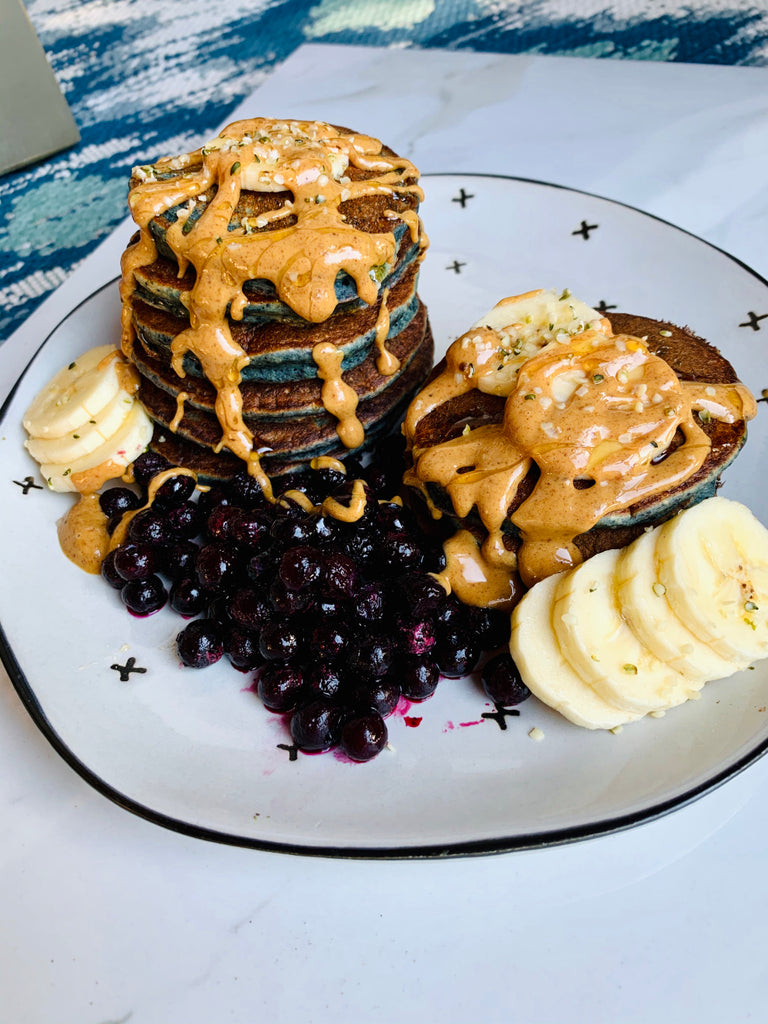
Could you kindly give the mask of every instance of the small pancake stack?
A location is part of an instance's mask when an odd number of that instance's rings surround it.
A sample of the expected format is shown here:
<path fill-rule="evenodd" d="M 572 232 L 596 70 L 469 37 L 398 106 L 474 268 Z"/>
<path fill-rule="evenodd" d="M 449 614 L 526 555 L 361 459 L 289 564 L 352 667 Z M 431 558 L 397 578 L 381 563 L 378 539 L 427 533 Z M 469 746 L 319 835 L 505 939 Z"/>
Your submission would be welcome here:
<path fill-rule="evenodd" d="M 748 420 L 756 414 L 756 401 L 718 350 L 686 328 L 638 315 L 612 313 L 605 317 L 570 294 L 538 291 L 504 299 L 452 345 L 406 413 L 405 431 L 413 464 L 406 478 L 438 516 L 447 515 L 460 528 L 474 558 L 474 539 L 481 545 L 489 578 L 500 568 L 507 598 L 509 573 L 518 574 L 525 588 L 607 550 L 622 547 L 683 509 L 715 494 L 722 473 L 745 443 Z"/>
<path fill-rule="evenodd" d="M 416 168 L 374 139 L 323 123 L 259 118 L 233 123 L 203 149 L 134 169 L 128 203 L 139 230 L 122 257 L 123 351 L 141 375 L 139 398 L 156 425 L 150 447 L 210 482 L 227 479 L 244 467 L 263 480 L 305 467 L 317 456 L 337 457 L 366 447 L 396 425 L 433 364 L 433 345 L 426 310 L 417 293 L 418 271 L 427 243 L 417 211 L 422 197 Z"/>

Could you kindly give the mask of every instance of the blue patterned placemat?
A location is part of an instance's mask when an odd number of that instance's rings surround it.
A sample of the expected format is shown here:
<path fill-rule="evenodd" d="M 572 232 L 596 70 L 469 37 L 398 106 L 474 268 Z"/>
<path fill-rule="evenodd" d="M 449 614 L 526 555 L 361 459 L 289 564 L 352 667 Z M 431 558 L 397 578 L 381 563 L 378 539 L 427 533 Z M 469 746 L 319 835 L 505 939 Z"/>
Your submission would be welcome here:
<path fill-rule="evenodd" d="M 256 88 L 273 67 L 305 42 L 317 42 L 745 65 L 768 65 L 768 8 L 764 0 L 703 0 L 694 6 L 675 0 L 440 0 L 236 0 L 225 5 L 204 0 L 28 0 L 27 9 L 83 135 L 78 147 L 36 166 L 0 178 L 0 342 L 5 339 L 125 215 L 129 168 L 162 152 L 181 151 L 200 144 L 240 101 Z"/>

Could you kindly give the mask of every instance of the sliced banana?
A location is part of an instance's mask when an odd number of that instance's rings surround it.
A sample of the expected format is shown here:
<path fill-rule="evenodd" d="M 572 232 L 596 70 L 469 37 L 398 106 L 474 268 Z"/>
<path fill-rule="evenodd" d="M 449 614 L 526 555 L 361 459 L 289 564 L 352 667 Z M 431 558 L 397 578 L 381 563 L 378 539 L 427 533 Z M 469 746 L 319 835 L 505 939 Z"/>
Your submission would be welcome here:
<path fill-rule="evenodd" d="M 502 353 L 501 362 L 492 374 L 480 374 L 475 382 L 479 390 L 490 393 L 507 395 L 514 384 L 520 367 L 547 344 L 566 340 L 591 328 L 609 336 L 612 332 L 609 321 L 566 290 L 559 294 L 552 290 L 539 289 L 519 295 L 504 298 L 469 329 L 491 328 L 498 336 L 502 347 L 496 351 Z M 494 365 L 500 363 L 497 357 Z"/>
<path fill-rule="evenodd" d="M 30 437 L 24 444 L 29 452 L 38 462 L 48 464 L 73 462 L 89 454 L 109 440 L 120 428 L 133 407 L 135 400 L 128 392 L 120 389 L 104 408 L 96 413 L 87 421 L 63 437 Z"/>
<path fill-rule="evenodd" d="M 618 708 L 598 695 L 574 670 L 564 658 L 552 628 L 552 608 L 554 595 L 561 576 L 552 576 L 535 585 L 518 604 L 513 612 L 510 642 L 510 651 L 523 680 L 534 695 L 575 724 L 588 729 L 611 729 L 636 720 L 641 717 L 640 713 Z"/>
<path fill-rule="evenodd" d="M 132 409 L 117 432 L 95 450 L 70 463 L 42 464 L 41 473 L 51 489 L 58 491 L 96 490 L 105 481 L 116 476 L 143 452 L 151 439 L 153 430 L 152 422 L 139 402 L 134 400 Z M 96 482 L 96 486 L 81 487 L 78 475 L 87 473 Z"/>
<path fill-rule="evenodd" d="M 116 350 L 113 345 L 103 345 L 92 349 L 76 359 L 56 374 L 52 379 L 35 397 L 23 417 L 23 424 L 30 436 L 38 438 L 62 438 L 75 432 L 102 411 L 121 389 L 116 359 L 112 358 Z"/>
<path fill-rule="evenodd" d="M 637 638 L 626 623 L 616 602 L 614 579 L 619 550 L 609 550 L 594 556 L 576 569 L 561 575 L 555 593 L 552 614 L 553 628 L 564 658 L 587 684 L 604 700 L 626 711 L 644 714 L 678 705 L 690 697 L 697 687 L 656 657 Z"/>
<path fill-rule="evenodd" d="M 768 656 L 768 531 L 744 505 L 721 497 L 714 497 L 703 501 L 663 525 L 659 530 L 655 546 L 659 580 L 666 589 L 666 597 L 674 613 L 703 643 L 707 644 L 722 658 L 732 663 L 733 670 L 745 667 L 755 659 Z"/>
<path fill-rule="evenodd" d="M 659 578 L 656 556 L 656 541 L 660 530 L 653 530 L 641 536 L 621 552 L 616 564 L 616 593 L 622 616 L 634 634 L 656 657 L 693 681 L 709 681 L 729 676 L 736 668 L 731 661 L 723 658 L 707 643 L 700 640 L 685 623 L 675 615 L 668 600 L 666 587 Z"/>

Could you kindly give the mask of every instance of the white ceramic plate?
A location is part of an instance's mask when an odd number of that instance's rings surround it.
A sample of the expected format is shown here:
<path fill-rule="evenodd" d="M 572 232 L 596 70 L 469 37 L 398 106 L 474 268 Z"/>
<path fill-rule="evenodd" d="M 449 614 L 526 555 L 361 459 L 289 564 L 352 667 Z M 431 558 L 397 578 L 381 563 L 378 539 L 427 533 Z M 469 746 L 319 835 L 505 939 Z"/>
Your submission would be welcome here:
<path fill-rule="evenodd" d="M 331 755 L 290 757 L 286 727 L 247 690 L 249 680 L 224 663 L 199 672 L 179 667 L 172 642 L 182 622 L 168 609 L 144 621 L 130 617 L 104 581 L 80 573 L 58 550 L 55 523 L 73 499 L 23 486 L 27 477 L 40 478 L 22 446 L 21 414 L 33 395 L 58 368 L 93 344 L 118 340 L 118 297 L 114 282 L 98 291 L 65 318 L 45 341 L 3 411 L 0 462 L 6 497 L 0 505 L 0 556 L 4 570 L 0 599 L 2 658 L 31 715 L 62 756 L 96 788 L 127 808 L 167 827 L 205 838 L 254 847 L 343 856 L 429 856 L 520 849 L 589 837 L 635 824 L 678 807 L 722 782 L 762 755 L 768 745 L 768 665 L 705 687 L 702 700 L 626 728 L 621 735 L 580 730 L 531 698 L 516 716 L 495 716 L 476 680 L 442 681 L 434 698 L 389 719 L 391 749 L 364 766 L 345 763 Z M 758 275 L 717 249 L 658 219 L 605 199 L 541 183 L 478 175 L 436 175 L 425 178 L 424 220 L 432 240 L 419 289 L 430 310 L 439 353 L 502 296 L 540 287 L 568 288 L 582 300 L 684 324 L 720 347 L 758 396 L 767 385 L 768 285 Z M 762 403 L 745 452 L 728 471 L 724 493 L 745 502 L 766 521 L 766 484 L 755 468 L 766 464 L 766 415 Z M 136 670 L 121 682 L 119 668 L 131 660 Z M 533 726 L 544 732 L 543 742 L 528 737 Z"/>

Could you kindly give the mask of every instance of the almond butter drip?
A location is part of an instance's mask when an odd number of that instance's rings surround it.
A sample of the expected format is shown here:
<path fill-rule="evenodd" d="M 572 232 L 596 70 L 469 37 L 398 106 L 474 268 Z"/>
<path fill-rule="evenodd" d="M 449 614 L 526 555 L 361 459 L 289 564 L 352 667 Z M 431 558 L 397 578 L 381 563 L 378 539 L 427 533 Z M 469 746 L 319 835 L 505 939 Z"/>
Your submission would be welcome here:
<path fill-rule="evenodd" d="M 386 348 L 385 342 L 389 334 L 390 326 L 390 317 L 387 302 L 390 289 L 386 288 L 382 290 L 380 310 L 375 327 L 375 343 L 379 354 L 377 358 L 377 370 L 383 376 L 389 376 L 395 373 L 400 367 L 400 360 Z"/>
<path fill-rule="evenodd" d="M 337 433 L 343 444 L 348 448 L 358 447 L 364 441 L 364 429 L 356 415 L 358 397 L 354 389 L 343 381 L 341 369 L 343 353 L 330 342 L 323 342 L 313 346 L 312 355 L 317 367 L 318 376 L 324 381 L 321 391 L 321 400 L 325 409 L 338 420 Z"/>
<path fill-rule="evenodd" d="M 98 494 L 84 494 L 57 523 L 58 538 L 61 549 L 74 564 L 90 574 L 99 574 L 102 560 L 109 550 L 109 536 L 107 528 L 108 521 L 100 506 Z"/>
<path fill-rule="evenodd" d="M 184 407 L 186 402 L 190 397 L 188 393 L 181 390 L 176 397 L 176 411 L 173 418 L 169 424 L 169 428 L 172 432 L 176 432 L 184 414 Z"/>
<path fill-rule="evenodd" d="M 347 469 L 345 465 L 342 461 L 331 456 L 320 456 L 313 458 L 310 462 L 311 469 L 318 470 L 329 469 L 334 470 L 346 475 Z"/>
<path fill-rule="evenodd" d="M 448 492 L 457 516 L 465 517 L 474 506 L 489 534 L 480 551 L 490 568 L 513 564 L 503 544 L 501 531 L 511 502 L 533 461 L 542 473 L 532 493 L 510 517 L 522 537 L 517 568 L 526 587 L 582 560 L 573 539 L 592 528 L 604 516 L 681 484 L 701 468 L 712 443 L 698 424 L 694 408 L 729 422 L 755 415 L 754 398 L 742 384 L 718 385 L 680 381 L 671 368 L 639 339 L 589 330 L 564 342 L 551 342 L 523 363 L 513 381 L 500 393 L 489 378 L 500 371 L 496 331 L 472 331 L 449 347 L 445 370 L 414 400 L 405 419 L 405 433 L 412 446 L 418 422 L 438 405 L 475 387 L 506 397 L 503 424 L 477 427 L 456 438 L 424 449 L 413 448 L 414 465 L 406 481 L 425 490 L 428 483 L 438 484 Z M 684 443 L 655 466 L 652 461 L 667 450 L 678 428 L 684 433 Z"/>
<path fill-rule="evenodd" d="M 491 607 L 503 610 L 511 610 L 519 596 L 520 587 L 511 571 L 502 562 L 496 563 L 487 557 L 473 534 L 467 530 L 460 529 L 444 543 L 443 548 L 446 559 L 446 567 L 441 573 L 433 575 L 444 587 L 448 593 L 454 593 L 462 603 L 480 607 Z"/>
<path fill-rule="evenodd" d="M 166 480 L 182 475 L 191 476 L 196 480 L 197 476 L 193 471 L 183 468 L 171 467 L 153 476 L 148 485 L 146 503 L 138 509 L 127 512 L 123 514 L 109 541 L 108 550 L 113 550 L 125 542 L 132 519 L 141 512 L 151 507 L 158 490 Z"/>
<path fill-rule="evenodd" d="M 375 303 L 379 289 L 371 271 L 395 260 L 396 246 L 393 232 L 373 234 L 351 227 L 340 210 L 341 203 L 365 196 L 414 196 L 423 200 L 422 190 L 412 182 L 419 174 L 410 161 L 383 153 L 380 141 L 364 135 L 344 135 L 328 124 L 308 121 L 280 121 L 260 118 L 232 123 L 207 148 L 159 162 L 150 169 L 141 169 L 142 182 L 132 189 L 128 201 L 141 236 L 123 255 L 121 284 L 123 349 L 129 355 L 134 339 L 131 305 L 137 269 L 154 261 L 158 254 L 148 226 L 153 218 L 185 203 L 165 236 L 177 259 L 181 277 L 189 264 L 195 268 L 196 282 L 185 298 L 191 325 L 172 342 L 173 369 L 183 378 L 183 357 L 189 350 L 198 357 L 204 373 L 216 390 L 215 412 L 222 428 L 222 444 L 248 463 L 249 473 L 260 474 L 253 436 L 242 417 L 241 374 L 250 358 L 233 339 L 226 318 L 241 319 L 247 300 L 242 288 L 249 279 L 271 280 L 280 298 L 307 322 L 324 322 L 336 308 L 335 280 L 342 270 L 354 279 L 360 299 L 369 304 Z M 291 193 L 283 206 L 230 229 L 230 222 L 242 190 Z M 352 427 L 346 399 L 340 429 L 351 439 L 362 435 Z M 368 180 L 352 181 L 344 174 L 350 165 L 376 174 Z M 420 224 L 415 212 L 395 215 L 407 221 L 413 238 L 419 238 Z M 197 201 L 205 197 L 207 204 L 200 218 L 189 221 Z M 291 215 L 297 219 L 292 226 L 274 228 L 270 225 Z M 157 180 L 155 173 L 170 173 L 174 176 Z"/>

